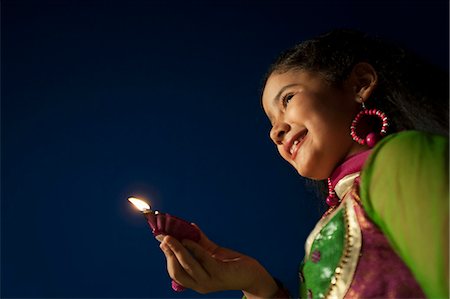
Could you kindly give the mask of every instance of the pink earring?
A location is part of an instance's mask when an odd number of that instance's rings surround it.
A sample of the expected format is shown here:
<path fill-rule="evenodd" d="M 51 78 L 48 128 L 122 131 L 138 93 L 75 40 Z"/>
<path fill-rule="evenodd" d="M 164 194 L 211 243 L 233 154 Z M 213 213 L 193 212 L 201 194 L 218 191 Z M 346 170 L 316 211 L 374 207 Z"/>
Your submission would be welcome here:
<path fill-rule="evenodd" d="M 389 124 L 388 119 L 384 112 L 376 109 L 367 109 L 361 96 L 358 101 L 362 103 L 362 109 L 356 116 L 352 122 L 351 129 L 351 136 L 354 141 L 362 145 L 367 144 L 370 148 L 374 147 L 379 140 L 386 135 Z M 331 208 L 335 207 L 339 204 L 340 200 L 337 196 L 332 184 L 331 178 L 328 178 L 328 195 L 326 202 Z M 381 127 L 380 132 L 375 133 L 373 129 Z"/>
<path fill-rule="evenodd" d="M 354 141 L 362 145 L 367 144 L 370 148 L 374 147 L 379 140 L 387 134 L 387 130 L 389 125 L 388 119 L 384 112 L 376 109 L 366 109 L 363 101 L 362 103 L 362 98 L 360 98 L 362 105 L 363 110 L 358 113 L 352 122 L 351 129 L 351 136 Z M 372 131 L 374 127 L 380 127 L 381 123 L 381 128 L 378 133 Z"/>

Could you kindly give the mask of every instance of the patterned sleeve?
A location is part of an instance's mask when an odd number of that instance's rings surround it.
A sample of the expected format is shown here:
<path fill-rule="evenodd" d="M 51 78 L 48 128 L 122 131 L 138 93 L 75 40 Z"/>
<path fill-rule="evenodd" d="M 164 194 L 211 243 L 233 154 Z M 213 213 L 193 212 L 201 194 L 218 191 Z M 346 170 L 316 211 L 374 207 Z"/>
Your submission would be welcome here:
<path fill-rule="evenodd" d="M 405 131 L 386 138 L 375 147 L 364 168 L 361 178 L 360 192 L 362 203 L 368 215 L 380 228 L 387 237 L 394 249 L 410 269 L 428 298 L 449 298 L 448 271 L 449 215 L 448 138 L 415 131 Z"/>

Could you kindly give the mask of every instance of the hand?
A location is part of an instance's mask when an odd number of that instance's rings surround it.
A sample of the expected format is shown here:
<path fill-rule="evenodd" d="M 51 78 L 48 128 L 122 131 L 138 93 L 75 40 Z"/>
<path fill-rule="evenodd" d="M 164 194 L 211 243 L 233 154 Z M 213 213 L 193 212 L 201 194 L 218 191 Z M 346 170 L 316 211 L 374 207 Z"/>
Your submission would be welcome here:
<path fill-rule="evenodd" d="M 233 290 L 243 290 L 247 298 L 268 298 L 275 294 L 278 288 L 277 284 L 271 276 L 258 261 L 235 251 L 221 247 L 210 241 L 201 231 L 201 238 L 198 243 L 188 240 L 183 240 L 181 244 L 177 239 L 170 236 L 166 236 L 161 243 L 160 247 L 166 256 L 168 272 L 171 278 L 184 287 L 190 288 L 200 293 L 204 294 L 216 291 Z"/>

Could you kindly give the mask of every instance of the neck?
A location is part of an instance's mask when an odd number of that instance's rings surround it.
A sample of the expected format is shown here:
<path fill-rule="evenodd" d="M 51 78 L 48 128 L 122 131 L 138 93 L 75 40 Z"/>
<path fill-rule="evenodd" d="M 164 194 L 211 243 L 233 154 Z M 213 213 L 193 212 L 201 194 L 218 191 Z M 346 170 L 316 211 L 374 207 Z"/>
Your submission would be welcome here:
<path fill-rule="evenodd" d="M 346 160 L 334 170 L 330 177 L 332 187 L 334 188 L 338 181 L 344 177 L 355 172 L 359 172 L 362 168 L 367 158 L 371 152 L 370 150 L 365 150 L 350 156 L 346 158 Z"/>

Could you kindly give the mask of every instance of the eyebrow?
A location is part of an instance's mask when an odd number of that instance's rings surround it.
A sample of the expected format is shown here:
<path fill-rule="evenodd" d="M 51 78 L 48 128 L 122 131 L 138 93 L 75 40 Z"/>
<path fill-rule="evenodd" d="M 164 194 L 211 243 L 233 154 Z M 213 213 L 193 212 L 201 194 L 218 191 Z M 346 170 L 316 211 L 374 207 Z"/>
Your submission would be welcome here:
<path fill-rule="evenodd" d="M 276 103 L 279 98 L 283 92 L 287 89 L 292 87 L 295 86 L 301 85 L 302 84 L 295 83 L 287 85 L 280 89 L 280 90 L 277 94 L 273 99 L 272 102 L 275 103 Z"/>

